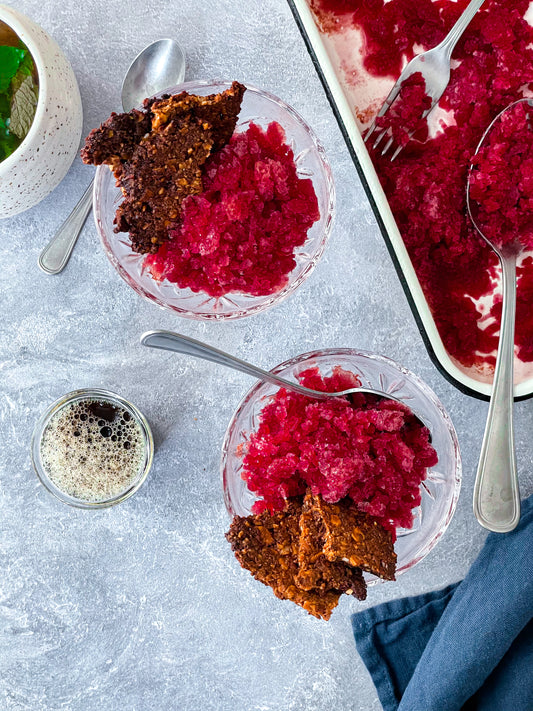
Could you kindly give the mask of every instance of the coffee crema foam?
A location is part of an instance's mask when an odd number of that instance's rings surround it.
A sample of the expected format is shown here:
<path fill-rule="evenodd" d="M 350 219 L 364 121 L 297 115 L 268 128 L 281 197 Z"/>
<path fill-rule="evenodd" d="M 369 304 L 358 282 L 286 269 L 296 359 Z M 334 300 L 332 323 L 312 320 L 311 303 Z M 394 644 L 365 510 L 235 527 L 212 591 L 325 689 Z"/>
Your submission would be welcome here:
<path fill-rule="evenodd" d="M 66 405 L 52 416 L 43 434 L 40 447 L 42 465 L 50 480 L 63 492 L 78 499 L 90 502 L 104 501 L 120 494 L 128 489 L 138 477 L 144 465 L 146 448 L 142 428 L 127 409 L 104 400 L 88 399 Z"/>

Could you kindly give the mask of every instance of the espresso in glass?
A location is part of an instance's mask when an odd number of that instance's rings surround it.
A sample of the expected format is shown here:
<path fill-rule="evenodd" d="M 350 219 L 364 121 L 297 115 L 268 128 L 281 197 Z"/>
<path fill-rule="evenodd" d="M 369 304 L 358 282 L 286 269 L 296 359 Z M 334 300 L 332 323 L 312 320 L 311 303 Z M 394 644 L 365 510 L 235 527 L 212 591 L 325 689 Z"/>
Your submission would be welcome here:
<path fill-rule="evenodd" d="M 53 405 L 42 417 L 37 426 L 32 447 L 34 466 L 43 484 L 60 499 L 70 504 L 85 507 L 95 507 L 108 506 L 123 500 L 136 491 L 145 478 L 151 463 L 153 450 L 153 440 L 147 421 L 134 406 L 113 393 L 97 390 L 92 391 L 86 390 L 69 394 Z"/>

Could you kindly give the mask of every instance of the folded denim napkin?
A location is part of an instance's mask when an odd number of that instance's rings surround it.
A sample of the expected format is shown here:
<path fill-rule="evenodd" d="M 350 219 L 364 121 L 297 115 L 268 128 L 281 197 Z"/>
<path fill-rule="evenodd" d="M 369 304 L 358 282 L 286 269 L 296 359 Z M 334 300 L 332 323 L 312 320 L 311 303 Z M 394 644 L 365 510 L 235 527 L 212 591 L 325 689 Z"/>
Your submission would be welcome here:
<path fill-rule="evenodd" d="M 463 581 L 424 595 L 391 601 L 353 615 L 352 622 L 357 648 L 372 677 L 384 711 L 453 711 L 461 709 L 472 711 L 533 711 L 533 496 L 522 503 L 522 516 L 518 527 L 509 534 L 489 534 L 481 552 Z"/>

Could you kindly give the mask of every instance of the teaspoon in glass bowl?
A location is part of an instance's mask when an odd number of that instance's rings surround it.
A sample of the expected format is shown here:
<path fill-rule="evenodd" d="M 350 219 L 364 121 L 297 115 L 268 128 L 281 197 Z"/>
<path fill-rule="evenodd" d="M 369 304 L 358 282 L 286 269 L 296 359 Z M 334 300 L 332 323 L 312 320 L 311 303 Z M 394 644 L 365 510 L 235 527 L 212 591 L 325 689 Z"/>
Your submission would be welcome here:
<path fill-rule="evenodd" d="M 163 330 L 155 330 L 144 333 L 140 339 L 141 344 L 145 346 L 179 353 L 196 357 L 228 367 L 252 376 L 263 382 L 267 382 L 301 394 L 321 400 L 325 400 L 337 397 L 348 397 L 353 394 L 367 394 L 394 401 L 408 407 L 402 400 L 388 393 L 370 388 L 358 387 L 332 393 L 313 390 L 291 381 L 271 372 L 267 371 L 204 343 L 177 333 Z M 421 425 L 427 427 L 421 418 L 409 408 L 408 408 Z"/>

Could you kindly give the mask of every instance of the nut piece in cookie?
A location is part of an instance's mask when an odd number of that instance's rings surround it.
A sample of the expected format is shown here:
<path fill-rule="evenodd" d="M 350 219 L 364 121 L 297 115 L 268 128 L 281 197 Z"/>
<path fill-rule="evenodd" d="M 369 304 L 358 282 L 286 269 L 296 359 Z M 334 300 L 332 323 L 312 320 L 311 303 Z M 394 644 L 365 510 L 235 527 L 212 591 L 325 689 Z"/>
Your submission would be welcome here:
<path fill-rule="evenodd" d="M 386 580 L 395 580 L 396 558 L 391 533 L 384 528 L 372 517 L 359 511 L 351 500 L 346 498 L 336 503 L 327 503 L 319 496 L 314 496 L 312 505 L 317 519 L 321 520 L 323 528 L 323 552 L 329 561 L 341 561 L 360 568 Z"/>

